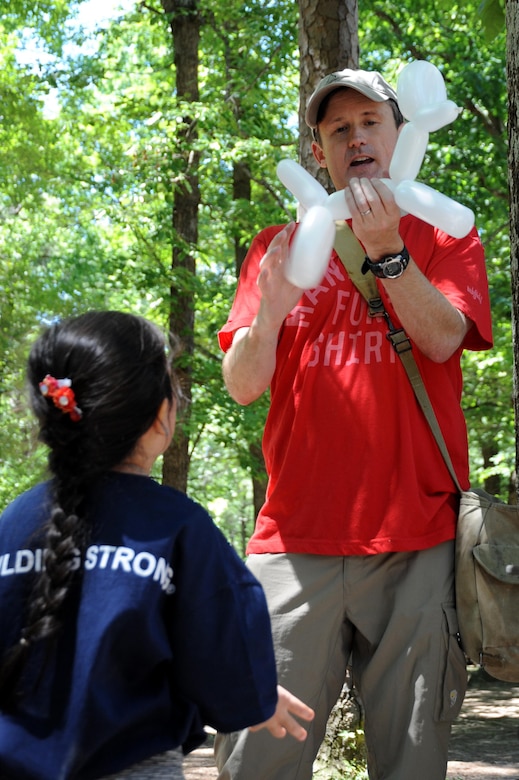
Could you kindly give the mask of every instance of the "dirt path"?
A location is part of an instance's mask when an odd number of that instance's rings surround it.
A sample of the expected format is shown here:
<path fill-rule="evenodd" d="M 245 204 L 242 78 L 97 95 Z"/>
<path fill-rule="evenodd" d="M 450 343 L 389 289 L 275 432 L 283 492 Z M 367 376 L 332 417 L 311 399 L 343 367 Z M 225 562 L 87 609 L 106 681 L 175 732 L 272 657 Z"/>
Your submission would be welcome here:
<path fill-rule="evenodd" d="M 519 685 L 499 682 L 480 672 L 476 672 L 471 675 L 468 691 L 461 714 L 453 728 L 447 780 L 500 780 L 504 778 L 511 780 L 519 780 Z"/>
<path fill-rule="evenodd" d="M 469 686 L 461 714 L 453 728 L 447 780 L 519 780 L 519 686 L 493 680 L 483 673 L 472 671 Z M 217 773 L 214 764 L 211 746 L 193 752 L 184 761 L 185 780 L 217 780 Z"/>
<path fill-rule="evenodd" d="M 200 748 L 189 755 L 184 760 L 183 770 L 185 776 L 185 780 L 216 780 L 218 773 L 215 767 L 213 759 L 213 748 L 212 747 L 204 747 Z"/>

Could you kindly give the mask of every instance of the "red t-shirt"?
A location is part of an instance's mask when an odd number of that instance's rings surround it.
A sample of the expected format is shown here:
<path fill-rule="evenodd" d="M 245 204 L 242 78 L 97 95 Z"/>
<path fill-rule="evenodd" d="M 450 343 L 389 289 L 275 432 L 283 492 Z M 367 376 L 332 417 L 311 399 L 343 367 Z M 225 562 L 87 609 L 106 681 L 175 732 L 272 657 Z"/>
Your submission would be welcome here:
<path fill-rule="evenodd" d="M 271 404 L 264 432 L 263 447 L 269 480 L 267 495 L 248 546 L 248 553 L 283 552 L 335 555 L 357 555 L 425 549 L 455 537 L 457 492 L 414 393 L 404 368 L 386 336 L 388 328 L 384 318 L 370 318 L 365 301 L 354 286 L 334 251 L 321 285 L 305 293 L 280 330 L 275 373 L 271 385 Z M 427 278 L 473 323 L 462 348 L 480 350 L 492 347 L 492 338 L 488 289 L 483 250 L 475 229 L 464 239 L 453 238 L 410 215 L 401 219 L 400 232 L 412 257 Z M 460 363 L 461 349 L 443 364 L 431 362 L 415 348 L 414 352 L 462 488 L 468 487 L 468 453 L 466 427 L 460 404 L 462 385 Z M 267 227 L 256 236 L 245 260 L 229 319 L 218 335 L 221 348 L 227 352 L 236 329 L 251 325 L 259 306 L 260 292 L 257 283 L 259 263 L 273 237 L 283 226 Z M 380 284 L 382 298 L 396 328 L 400 324 Z"/>

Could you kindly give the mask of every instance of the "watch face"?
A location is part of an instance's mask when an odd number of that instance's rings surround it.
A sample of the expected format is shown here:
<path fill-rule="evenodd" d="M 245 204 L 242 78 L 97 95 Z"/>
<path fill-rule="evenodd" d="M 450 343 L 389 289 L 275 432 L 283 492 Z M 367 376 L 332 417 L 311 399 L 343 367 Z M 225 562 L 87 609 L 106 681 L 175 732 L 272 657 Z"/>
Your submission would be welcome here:
<path fill-rule="evenodd" d="M 377 278 L 397 278 L 401 276 L 407 267 L 409 262 L 409 254 L 405 246 L 400 253 L 393 256 L 389 255 L 376 262 L 370 261 L 369 257 L 366 257 L 365 264 L 372 272 Z"/>
<path fill-rule="evenodd" d="M 385 261 L 383 265 L 383 270 L 385 278 L 395 278 L 400 276 L 404 271 L 406 266 L 403 261 L 401 257 L 396 257 Z"/>

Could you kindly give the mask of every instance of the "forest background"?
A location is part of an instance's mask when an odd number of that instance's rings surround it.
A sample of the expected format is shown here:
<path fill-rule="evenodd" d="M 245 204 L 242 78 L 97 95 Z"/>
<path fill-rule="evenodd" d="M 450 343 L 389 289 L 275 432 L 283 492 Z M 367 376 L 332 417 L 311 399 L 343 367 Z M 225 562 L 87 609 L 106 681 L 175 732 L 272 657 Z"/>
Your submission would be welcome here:
<path fill-rule="evenodd" d="M 123 9 L 93 28 L 82 29 L 78 14 L 85 3 L 66 0 L 10 0 L 0 22 L 0 508 L 45 476 L 46 452 L 38 445 L 24 387 L 24 366 L 31 343 L 45 325 L 57 318 L 91 309 L 110 308 L 139 313 L 179 336 L 185 349 L 176 362 L 188 399 L 172 449 L 157 466 L 156 476 L 181 489 L 203 504 L 242 555 L 265 487 L 261 453 L 261 434 L 268 397 L 244 409 L 233 403 L 223 386 L 217 332 L 225 321 L 233 298 L 237 273 L 251 239 L 260 228 L 295 218 L 296 202 L 276 177 L 276 165 L 282 158 L 300 159 L 300 19 L 317 26 L 316 9 L 327 4 L 300 0 L 161 0 L 127 1 Z M 516 492 L 510 261 L 505 31 L 502 19 L 494 16 L 483 25 L 477 2 L 447 2 L 436 0 L 358 0 L 358 65 L 381 71 L 394 86 L 401 68 L 414 59 L 427 59 L 442 71 L 449 98 L 464 110 L 454 123 L 432 134 L 418 179 L 473 209 L 486 254 L 492 304 L 495 346 L 491 352 L 464 354 L 464 408 L 469 430 L 472 481 L 507 500 Z M 308 93 L 322 74 L 317 67 L 305 86 Z"/>

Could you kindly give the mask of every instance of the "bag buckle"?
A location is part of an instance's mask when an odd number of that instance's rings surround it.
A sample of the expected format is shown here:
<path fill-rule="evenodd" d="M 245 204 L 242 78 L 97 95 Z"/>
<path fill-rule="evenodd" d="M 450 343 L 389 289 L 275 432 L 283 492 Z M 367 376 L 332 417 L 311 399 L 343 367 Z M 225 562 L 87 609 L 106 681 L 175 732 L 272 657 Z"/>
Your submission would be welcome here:
<path fill-rule="evenodd" d="M 386 334 L 386 338 L 391 341 L 391 343 L 397 354 L 401 354 L 406 352 L 412 349 L 412 345 L 409 338 L 403 329 L 393 329 Z"/>

